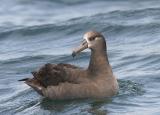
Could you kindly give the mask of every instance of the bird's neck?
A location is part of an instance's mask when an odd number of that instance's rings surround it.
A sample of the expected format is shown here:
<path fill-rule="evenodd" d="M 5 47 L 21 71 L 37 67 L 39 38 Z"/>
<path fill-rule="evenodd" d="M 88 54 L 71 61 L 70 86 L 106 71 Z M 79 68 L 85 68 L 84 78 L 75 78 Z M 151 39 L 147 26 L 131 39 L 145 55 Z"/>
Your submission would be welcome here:
<path fill-rule="evenodd" d="M 91 50 L 91 56 L 89 65 L 88 70 L 93 73 L 96 72 L 96 73 L 99 72 L 107 72 L 112 71 L 109 63 L 107 54 L 106 50 L 104 50 L 98 49 L 100 50 L 96 49 L 98 50 Z"/>

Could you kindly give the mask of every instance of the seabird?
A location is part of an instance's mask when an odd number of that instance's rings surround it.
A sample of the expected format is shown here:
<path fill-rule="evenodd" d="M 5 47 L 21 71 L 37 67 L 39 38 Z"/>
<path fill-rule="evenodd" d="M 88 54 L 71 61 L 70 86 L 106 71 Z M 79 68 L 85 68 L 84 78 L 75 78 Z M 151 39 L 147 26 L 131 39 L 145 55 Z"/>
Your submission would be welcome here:
<path fill-rule="evenodd" d="M 59 63 L 61 64 L 52 64 L 48 63 L 43 66 L 37 71 L 32 72 L 33 78 L 27 78 L 19 80 L 20 81 L 25 81 L 25 83 L 31 87 L 41 95 L 48 98 L 53 99 L 67 99 L 88 98 L 101 98 L 110 97 L 114 95 L 118 92 L 119 86 L 118 88 L 118 83 L 116 78 L 113 74 L 111 66 L 110 66 L 107 54 L 106 43 L 104 36 L 100 33 L 95 31 L 90 31 L 86 33 L 85 33 L 83 37 L 83 41 L 79 47 L 75 49 L 74 50 L 72 54 L 73 58 L 75 56 L 82 51 L 88 48 L 91 50 L 91 54 L 90 61 L 89 65 L 87 69 L 83 69 L 73 65 Z"/>

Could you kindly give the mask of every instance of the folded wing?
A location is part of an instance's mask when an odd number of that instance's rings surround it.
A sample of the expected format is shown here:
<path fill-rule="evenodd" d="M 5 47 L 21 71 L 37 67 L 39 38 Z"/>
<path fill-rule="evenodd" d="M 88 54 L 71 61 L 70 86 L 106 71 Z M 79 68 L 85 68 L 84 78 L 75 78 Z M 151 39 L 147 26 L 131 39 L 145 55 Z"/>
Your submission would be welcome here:
<path fill-rule="evenodd" d="M 75 69 L 79 68 L 70 64 L 61 64 L 63 63 L 57 64 L 53 64 L 47 63 L 49 64 L 46 64 L 43 66 L 37 71 L 31 72 L 33 76 L 33 78 L 25 78 L 18 81 L 25 81 L 28 85 L 32 86 L 30 85 L 34 86 L 33 85 L 41 86 L 46 88 L 48 86 L 55 86 L 59 84 L 59 83 L 66 82 L 68 77 L 68 75 L 66 71 L 66 70 L 72 68 L 70 69 Z"/>

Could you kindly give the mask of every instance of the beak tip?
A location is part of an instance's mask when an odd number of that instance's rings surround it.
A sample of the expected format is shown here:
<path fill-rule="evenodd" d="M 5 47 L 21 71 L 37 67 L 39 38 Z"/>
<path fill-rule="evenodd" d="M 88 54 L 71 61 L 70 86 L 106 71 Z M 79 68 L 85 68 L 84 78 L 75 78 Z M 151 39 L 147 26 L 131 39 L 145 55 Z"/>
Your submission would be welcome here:
<path fill-rule="evenodd" d="M 73 59 L 76 55 L 76 52 L 73 51 L 72 54 Z"/>
<path fill-rule="evenodd" d="M 86 49 L 87 47 L 88 49 L 88 44 L 86 40 L 84 41 L 83 42 L 78 48 L 77 48 L 73 50 L 72 55 L 73 58 L 82 51 Z"/>

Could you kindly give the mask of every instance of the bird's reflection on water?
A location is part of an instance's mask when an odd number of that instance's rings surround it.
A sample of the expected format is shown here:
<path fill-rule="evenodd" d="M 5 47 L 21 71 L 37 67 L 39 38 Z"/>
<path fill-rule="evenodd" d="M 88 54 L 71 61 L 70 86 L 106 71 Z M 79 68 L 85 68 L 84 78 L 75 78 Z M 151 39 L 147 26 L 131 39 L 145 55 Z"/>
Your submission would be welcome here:
<path fill-rule="evenodd" d="M 40 105 L 42 109 L 47 110 L 59 112 L 63 112 L 67 110 L 73 109 L 80 105 L 81 106 L 81 110 L 80 113 L 87 113 L 85 112 L 97 115 L 105 115 L 107 114 L 107 110 L 105 110 L 101 109 L 102 106 L 108 103 L 111 103 L 112 101 L 112 99 L 111 98 L 99 99 L 82 99 L 66 100 L 52 100 L 47 98 L 43 98 L 41 101 Z M 88 107 L 83 108 L 84 105 Z"/>

